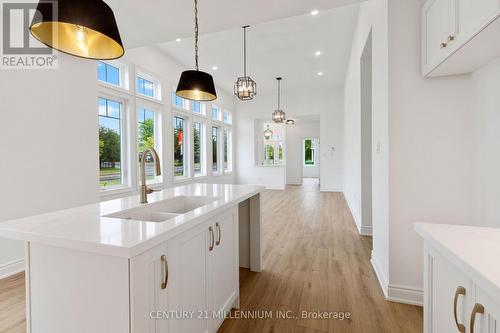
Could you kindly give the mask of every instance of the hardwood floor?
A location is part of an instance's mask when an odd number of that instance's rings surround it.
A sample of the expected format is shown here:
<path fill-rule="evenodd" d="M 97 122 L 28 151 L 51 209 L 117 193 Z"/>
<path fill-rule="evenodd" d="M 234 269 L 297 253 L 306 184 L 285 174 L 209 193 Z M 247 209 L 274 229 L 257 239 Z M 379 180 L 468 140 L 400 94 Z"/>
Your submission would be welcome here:
<path fill-rule="evenodd" d="M 288 187 L 286 191 L 267 191 L 262 195 L 263 215 L 264 272 L 258 273 L 241 270 L 241 312 L 233 312 L 234 317 L 246 315 L 263 316 L 272 314 L 273 318 L 255 319 L 227 319 L 218 333 L 270 332 L 281 333 L 315 333 L 328 332 L 343 333 L 347 332 L 360 333 L 422 333 L 422 308 L 385 301 L 370 263 L 371 238 L 359 236 L 343 196 L 339 193 L 320 193 L 316 183 L 308 182 L 301 186 Z M 20 274 L 0 281 L 0 333 L 25 332 L 24 275 Z M 318 312 L 349 312 L 352 318 L 343 320 L 301 318 L 302 311 L 312 314 Z M 276 311 L 288 315 L 291 319 L 276 319 Z"/>
<path fill-rule="evenodd" d="M 271 319 L 227 319 L 218 333 L 270 332 L 317 333 L 323 332 L 388 333 L 397 332 L 406 333 L 423 332 L 422 308 L 385 301 L 377 280 L 370 263 L 371 245 L 371 238 L 359 235 L 342 193 L 320 193 L 317 184 L 309 182 L 301 186 L 288 187 L 286 191 L 268 191 L 263 194 L 262 201 L 263 209 L 264 271 L 260 274 L 242 270 L 240 278 L 241 284 L 241 313 L 234 312 L 233 316 L 240 317 L 247 311 L 270 310 L 275 316 Z M 301 318 L 302 311 L 349 312 L 353 318 L 347 320 L 329 319 L 313 319 Z M 276 311 L 291 311 L 298 319 L 276 319 Z"/>
<path fill-rule="evenodd" d="M 20 273 L 0 281 L 0 333 L 26 333 L 25 318 L 25 300 L 24 277 L 24 273 Z"/>

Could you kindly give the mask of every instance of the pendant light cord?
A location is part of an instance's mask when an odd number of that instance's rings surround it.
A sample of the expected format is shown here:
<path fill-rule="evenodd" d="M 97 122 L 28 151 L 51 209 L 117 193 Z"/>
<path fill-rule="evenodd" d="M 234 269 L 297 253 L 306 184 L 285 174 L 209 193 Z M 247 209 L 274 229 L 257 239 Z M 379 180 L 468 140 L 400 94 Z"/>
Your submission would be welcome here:
<path fill-rule="evenodd" d="M 243 25 L 244 35 L 244 77 L 248 76 L 247 75 L 247 57 L 246 40 L 246 29 L 250 26 L 248 25 L 244 26 Z"/>
<path fill-rule="evenodd" d="M 282 110 L 280 108 L 280 84 L 281 78 L 277 78 L 278 86 L 278 110 Z"/>
<path fill-rule="evenodd" d="M 198 72 L 199 70 L 199 57 L 198 52 L 199 54 L 198 45 L 199 32 L 198 15 L 198 0 L 194 0 L 194 14 L 195 18 L 194 27 L 194 32 L 195 52 L 195 67 Z"/>

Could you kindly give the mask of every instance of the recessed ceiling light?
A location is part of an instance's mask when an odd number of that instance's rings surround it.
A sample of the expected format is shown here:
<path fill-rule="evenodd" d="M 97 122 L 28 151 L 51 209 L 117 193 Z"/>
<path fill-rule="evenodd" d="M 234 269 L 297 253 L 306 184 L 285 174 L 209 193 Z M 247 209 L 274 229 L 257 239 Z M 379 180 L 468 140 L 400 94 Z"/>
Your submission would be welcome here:
<path fill-rule="evenodd" d="M 317 75 L 319 76 L 323 76 L 324 73 L 322 72 L 318 72 Z"/>
<path fill-rule="evenodd" d="M 213 66 L 212 69 L 213 70 L 215 71 L 219 69 L 218 68 L 217 66 Z"/>
<path fill-rule="evenodd" d="M 178 38 L 174 41 L 179 42 L 181 41 L 181 38 Z"/>
<path fill-rule="evenodd" d="M 323 53 L 319 50 L 315 52 L 316 57 L 317 56 L 319 56 Z"/>
<path fill-rule="evenodd" d="M 315 16 L 319 14 L 319 10 L 312 10 L 310 14 L 314 16 Z"/>

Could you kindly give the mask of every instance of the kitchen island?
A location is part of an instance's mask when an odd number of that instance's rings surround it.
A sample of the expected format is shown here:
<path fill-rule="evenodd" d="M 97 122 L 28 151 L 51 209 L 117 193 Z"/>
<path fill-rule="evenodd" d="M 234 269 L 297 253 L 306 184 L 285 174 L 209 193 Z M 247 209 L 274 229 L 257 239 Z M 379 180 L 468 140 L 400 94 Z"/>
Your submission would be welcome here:
<path fill-rule="evenodd" d="M 0 224 L 0 237 L 24 241 L 26 246 L 27 328 L 30 333 L 86 332 L 101 333 L 136 332 L 216 332 L 228 310 L 239 307 L 239 267 L 245 267 L 257 272 L 261 272 L 260 195 L 264 187 L 247 185 L 191 184 L 160 191 L 151 195 L 148 204 L 139 205 L 139 195 L 6 222 Z"/>

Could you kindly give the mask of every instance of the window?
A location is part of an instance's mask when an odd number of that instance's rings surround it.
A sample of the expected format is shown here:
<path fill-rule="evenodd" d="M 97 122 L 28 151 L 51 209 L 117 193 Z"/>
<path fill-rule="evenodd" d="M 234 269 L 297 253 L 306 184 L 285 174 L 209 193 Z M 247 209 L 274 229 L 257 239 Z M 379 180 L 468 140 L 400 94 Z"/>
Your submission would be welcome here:
<path fill-rule="evenodd" d="M 111 65 L 103 62 L 102 61 L 98 61 L 97 74 L 98 72 L 98 80 L 115 86 L 121 86 L 120 74 L 120 68 Z"/>
<path fill-rule="evenodd" d="M 101 188 L 105 189 L 122 186 L 123 182 L 122 153 L 122 102 L 104 98 L 99 98 L 99 142 L 100 184 Z"/>
<path fill-rule="evenodd" d="M 218 173 L 219 172 L 218 159 L 218 152 L 219 132 L 221 130 L 217 127 L 212 127 L 212 169 L 214 173 Z"/>
<path fill-rule="evenodd" d="M 193 160 L 194 174 L 196 176 L 201 176 L 205 175 L 205 157 L 204 159 L 205 153 L 205 147 L 204 126 L 201 122 L 194 122 L 193 127 L 193 140 L 194 162 Z"/>
<path fill-rule="evenodd" d="M 309 138 L 304 140 L 304 165 L 307 166 L 315 166 L 316 164 L 316 139 Z"/>
<path fill-rule="evenodd" d="M 275 151 L 274 146 L 273 144 L 267 144 L 265 145 L 264 154 L 265 154 L 264 159 L 267 165 L 268 164 L 274 164 L 275 155 L 274 152 Z"/>
<path fill-rule="evenodd" d="M 232 149 L 232 134 L 230 130 L 226 128 L 224 130 L 224 171 L 227 172 L 231 172 L 232 170 L 232 160 L 231 162 L 232 153 L 231 155 Z"/>
<path fill-rule="evenodd" d="M 185 160 L 186 156 L 185 151 L 185 135 L 184 131 L 185 127 L 185 121 L 183 118 L 175 116 L 173 119 L 174 153 L 174 177 L 182 177 L 186 176 L 186 165 Z"/>
<path fill-rule="evenodd" d="M 142 95 L 153 98 L 155 98 L 155 95 L 154 88 L 155 90 L 154 83 L 151 81 L 143 78 L 139 76 L 137 78 L 137 92 Z"/>
<path fill-rule="evenodd" d="M 202 112 L 202 106 L 201 102 L 197 101 L 193 101 L 192 108 L 193 108 L 192 110 L 193 112 L 201 114 Z"/>
<path fill-rule="evenodd" d="M 156 115 L 154 111 L 144 108 L 140 108 L 137 112 L 137 126 L 138 148 L 138 160 L 140 163 L 144 151 L 149 148 L 155 148 L 160 155 L 162 151 L 158 148 L 158 144 L 155 139 L 155 135 L 160 134 L 155 130 L 160 122 L 156 120 Z M 155 164 L 150 154 L 148 154 L 146 158 L 146 182 L 149 183 L 162 182 L 162 176 L 156 176 L 155 169 Z"/>
<path fill-rule="evenodd" d="M 224 111 L 223 115 L 223 119 L 224 123 L 229 124 L 233 123 L 232 122 L 232 117 L 230 112 L 228 111 Z"/>
<path fill-rule="evenodd" d="M 220 120 L 219 117 L 219 112 L 220 112 L 218 108 L 216 106 L 212 106 L 212 120 L 218 121 Z"/>

